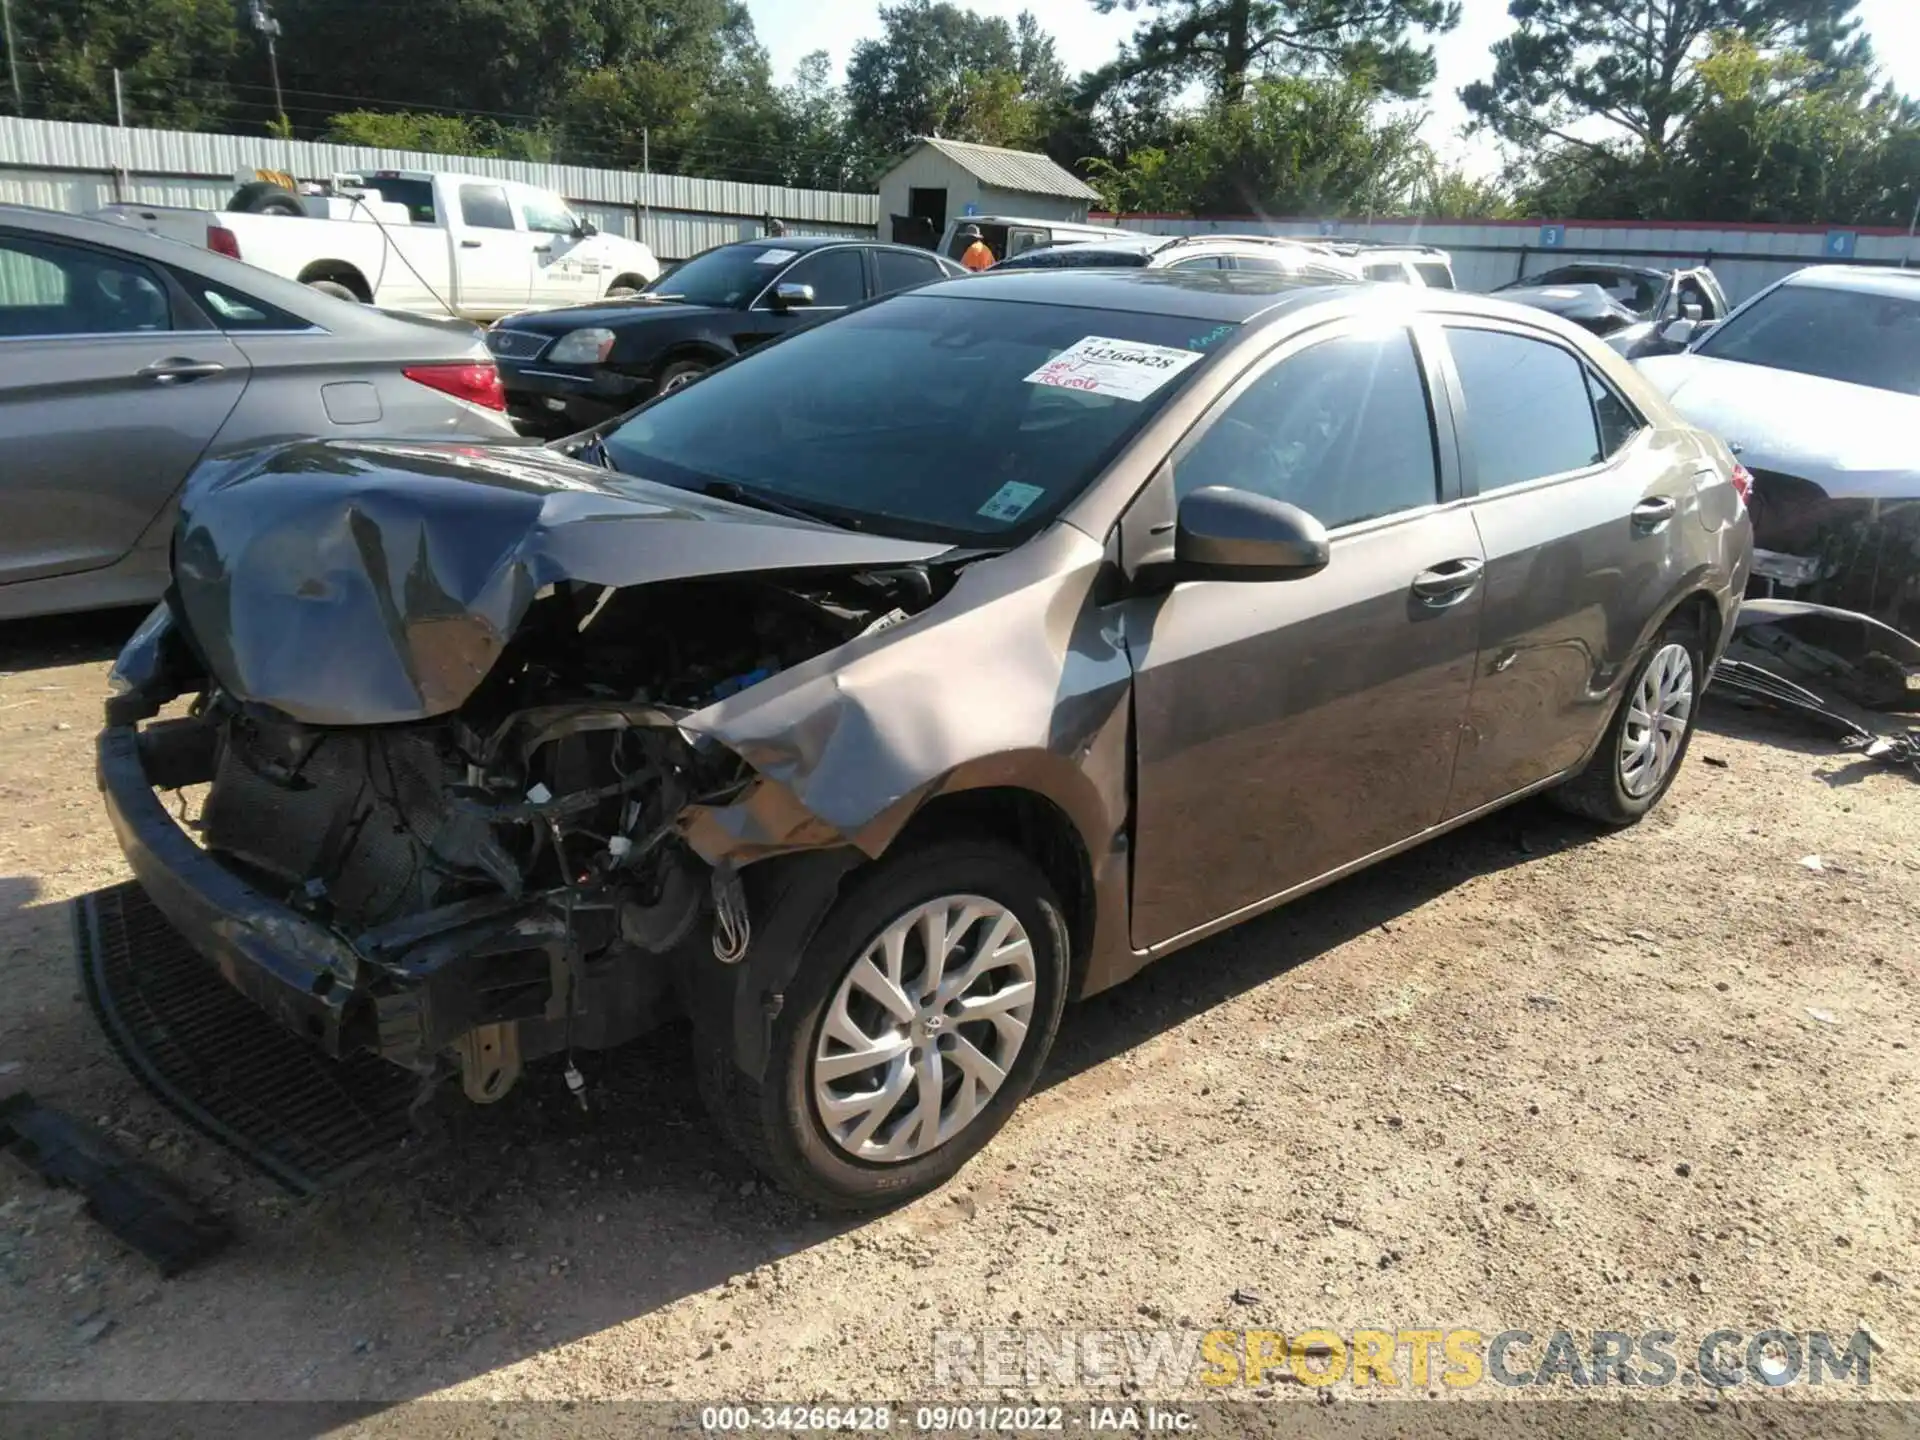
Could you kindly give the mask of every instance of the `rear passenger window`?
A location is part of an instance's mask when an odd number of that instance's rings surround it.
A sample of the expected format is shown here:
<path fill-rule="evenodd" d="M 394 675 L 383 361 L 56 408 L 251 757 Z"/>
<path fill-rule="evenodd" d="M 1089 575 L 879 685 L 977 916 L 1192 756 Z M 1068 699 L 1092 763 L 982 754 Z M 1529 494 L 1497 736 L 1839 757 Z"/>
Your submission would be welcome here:
<path fill-rule="evenodd" d="M 1587 369 L 1573 354 L 1557 345 L 1512 333 L 1450 326 L 1446 332 L 1461 383 L 1465 405 L 1463 441 L 1472 456 L 1480 492 L 1589 467 L 1602 459 Z"/>
<path fill-rule="evenodd" d="M 1599 428 L 1603 458 L 1611 459 L 1643 426 L 1644 422 L 1616 392 L 1597 375 L 1589 370 L 1587 379 Z"/>
<path fill-rule="evenodd" d="M 882 249 L 872 252 L 876 267 L 878 294 L 885 294 L 942 278 L 944 273 L 936 260 L 929 255 Z"/>
<path fill-rule="evenodd" d="M 463 222 L 470 227 L 512 230 L 516 228 L 504 189 L 500 186 L 464 184 L 458 189 Z"/>
<path fill-rule="evenodd" d="M 1428 288 L 1451 290 L 1455 288 L 1455 280 L 1449 267 L 1445 263 L 1431 262 L 1415 262 L 1414 268 Z"/>
<path fill-rule="evenodd" d="M 1432 421 L 1423 377 L 1408 331 L 1396 329 L 1377 335 L 1343 337 L 1316 344 L 1273 366 L 1212 419 L 1199 441 L 1176 462 L 1175 485 L 1179 495 L 1210 484 L 1232 486 L 1298 505 L 1330 528 L 1432 505 L 1438 500 L 1438 477 Z"/>
<path fill-rule="evenodd" d="M 1226 258 L 1218 255 L 1205 255 L 1192 257 L 1177 261 L 1165 267 L 1174 270 L 1217 270 L 1228 267 Z"/>
<path fill-rule="evenodd" d="M 1368 280 L 1387 283 L 1405 283 L 1405 274 L 1398 262 L 1381 262 L 1364 265 L 1363 272 Z"/>

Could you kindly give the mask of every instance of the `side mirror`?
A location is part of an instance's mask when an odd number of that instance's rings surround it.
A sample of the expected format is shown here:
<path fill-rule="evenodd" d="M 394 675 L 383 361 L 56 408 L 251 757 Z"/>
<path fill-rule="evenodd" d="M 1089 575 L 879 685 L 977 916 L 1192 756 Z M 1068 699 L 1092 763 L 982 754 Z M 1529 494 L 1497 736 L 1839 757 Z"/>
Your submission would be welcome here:
<path fill-rule="evenodd" d="M 1661 341 L 1676 348 L 1685 348 L 1693 338 L 1699 323 L 1697 316 L 1687 316 L 1667 322 L 1659 331 Z M 1687 307 L 1692 310 L 1698 307 Z"/>
<path fill-rule="evenodd" d="M 579 238 L 590 238 L 600 233 L 599 228 L 596 223 L 589 219 L 581 219 L 577 221 L 575 234 Z"/>
<path fill-rule="evenodd" d="M 809 285 L 793 283 L 781 283 L 775 287 L 773 299 L 774 308 L 778 310 L 813 307 L 816 302 L 815 289 Z"/>
<path fill-rule="evenodd" d="M 1298 507 L 1251 492 L 1223 486 L 1207 486 L 1191 492 L 1180 501 L 1177 514 L 1175 546 L 1176 575 L 1179 580 L 1267 581 L 1301 578 L 1320 571 L 1330 562 L 1330 548 L 1324 525 Z"/>

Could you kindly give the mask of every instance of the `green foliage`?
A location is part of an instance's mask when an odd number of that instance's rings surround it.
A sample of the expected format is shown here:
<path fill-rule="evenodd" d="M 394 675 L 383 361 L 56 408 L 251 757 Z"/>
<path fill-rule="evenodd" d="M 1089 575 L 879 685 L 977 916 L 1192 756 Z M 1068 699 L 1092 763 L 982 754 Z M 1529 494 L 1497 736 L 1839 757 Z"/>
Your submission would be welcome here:
<path fill-rule="evenodd" d="M 1871 55 L 1854 13 L 1860 0 L 1509 0 L 1515 29 L 1493 47 L 1493 77 L 1463 88 L 1459 96 L 1478 124 L 1505 139 L 1529 145 L 1554 140 L 1600 153 L 1608 144 L 1572 129 L 1589 120 L 1626 137 L 1649 157 L 1663 157 L 1698 113 L 1705 99 L 1699 67 L 1716 33 L 1729 32 L 1772 50 L 1794 48 L 1831 74 L 1865 67 Z"/>
<path fill-rule="evenodd" d="M 1105 84 L 1151 74 L 1184 85 L 1200 82 L 1216 100 L 1231 105 L 1244 99 L 1251 79 L 1278 74 L 1367 74 L 1377 88 L 1399 97 L 1417 97 L 1433 80 L 1435 65 L 1431 49 L 1417 43 L 1415 32 L 1443 32 L 1457 25 L 1461 9 L 1456 0 L 1092 0 L 1099 12 L 1143 12 L 1150 17 L 1137 31 L 1127 51 L 1101 74 Z"/>
<path fill-rule="evenodd" d="M 1137 149 L 1120 164 L 1096 158 L 1090 165 L 1091 181 L 1109 207 L 1119 211 L 1273 215 L 1395 213 L 1406 208 L 1434 164 L 1431 153 L 1418 136 L 1419 117 L 1382 115 L 1377 90 L 1364 78 L 1287 78 L 1254 81 L 1238 103 L 1217 103 L 1179 118 L 1171 144 Z"/>
<path fill-rule="evenodd" d="M 111 122 L 115 115 L 112 70 L 121 70 L 128 123 L 162 128 L 213 129 L 230 119 L 235 98 L 227 83 L 229 71 L 245 52 L 232 0 L 37 0 L 12 6 L 26 114 L 39 118 Z M 11 87 L 0 85 L 0 105 L 12 112 Z"/>
<path fill-rule="evenodd" d="M 1030 13 L 1022 13 L 1014 24 L 933 0 L 907 0 L 880 9 L 881 35 L 856 44 L 847 71 L 848 119 L 861 147 L 872 157 L 891 157 L 926 136 L 1016 146 L 1030 144 L 1040 136 L 1045 119 L 1064 99 L 1067 81 L 1053 42 Z"/>
<path fill-rule="evenodd" d="M 1510 178 L 1525 214 L 1604 219 L 1686 218 L 1700 221 L 1905 224 L 1920 182 L 1920 116 L 1912 105 L 1874 86 L 1871 52 L 1852 13 L 1858 0 L 1664 0 L 1664 24 L 1647 30 L 1645 0 L 1512 0 L 1517 29 L 1495 48 L 1495 76 L 1460 93 L 1481 126 L 1526 148 Z"/>

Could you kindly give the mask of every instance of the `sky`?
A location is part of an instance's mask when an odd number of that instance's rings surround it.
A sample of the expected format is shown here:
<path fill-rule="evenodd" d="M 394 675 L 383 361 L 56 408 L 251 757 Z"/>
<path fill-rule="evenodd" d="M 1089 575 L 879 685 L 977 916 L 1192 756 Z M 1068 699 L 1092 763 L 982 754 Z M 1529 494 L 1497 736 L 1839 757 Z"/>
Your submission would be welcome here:
<path fill-rule="evenodd" d="M 1435 43 L 1439 76 L 1426 105 L 1431 114 L 1426 137 L 1442 156 L 1484 172 L 1497 167 L 1497 159 L 1484 142 L 1467 142 L 1457 135 L 1466 118 L 1454 92 L 1491 71 L 1488 49 L 1509 29 L 1505 0 L 1464 0 L 1461 26 Z M 843 69 L 857 40 L 877 33 L 879 0 L 748 0 L 758 34 L 769 50 L 777 75 L 786 80 L 800 57 L 819 48 L 830 52 L 837 71 Z M 1097 67 L 1109 59 L 1140 21 L 1123 11 L 1102 16 L 1085 0 L 958 0 L 974 12 L 1014 18 L 1022 9 L 1032 10 L 1057 43 L 1063 62 L 1072 73 Z M 1859 11 L 1874 42 L 1885 74 L 1907 93 L 1920 97 L 1920 0 L 1862 0 Z"/>

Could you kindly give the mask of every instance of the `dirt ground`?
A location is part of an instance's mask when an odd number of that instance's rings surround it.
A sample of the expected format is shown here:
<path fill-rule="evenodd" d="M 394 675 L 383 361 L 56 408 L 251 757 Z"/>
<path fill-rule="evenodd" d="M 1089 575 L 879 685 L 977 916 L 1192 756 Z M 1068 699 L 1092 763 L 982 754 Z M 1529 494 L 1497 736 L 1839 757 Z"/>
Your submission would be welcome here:
<path fill-rule="evenodd" d="M 546 1069 L 454 1136 L 321 1201 L 295 1201 L 172 1118 L 122 1069 L 81 1001 L 66 902 L 125 874 L 92 785 L 91 749 L 108 662 L 135 616 L 0 626 L 0 1094 L 19 1088 L 107 1127 L 237 1218 L 239 1242 L 202 1269 L 165 1281 L 21 1167 L 0 1163 L 0 1398 L 420 1398 L 833 1400 L 948 1399 L 931 1378 L 937 1330 L 1450 1327 L 1678 1332 L 1681 1345 L 1714 1329 L 1872 1332 L 1874 1396 L 1920 1397 L 1919 785 L 1768 719 L 1714 709 L 1673 794 L 1636 830 L 1601 836 L 1536 804 L 1488 820 L 1170 960 L 1069 1013 L 1042 1088 L 953 1187 L 862 1223 L 821 1216 L 767 1188 L 716 1137 L 698 1106 L 680 1031 L 598 1060 L 587 1116 Z M 1040 1384 L 978 1396 L 1072 1395 Z"/>

